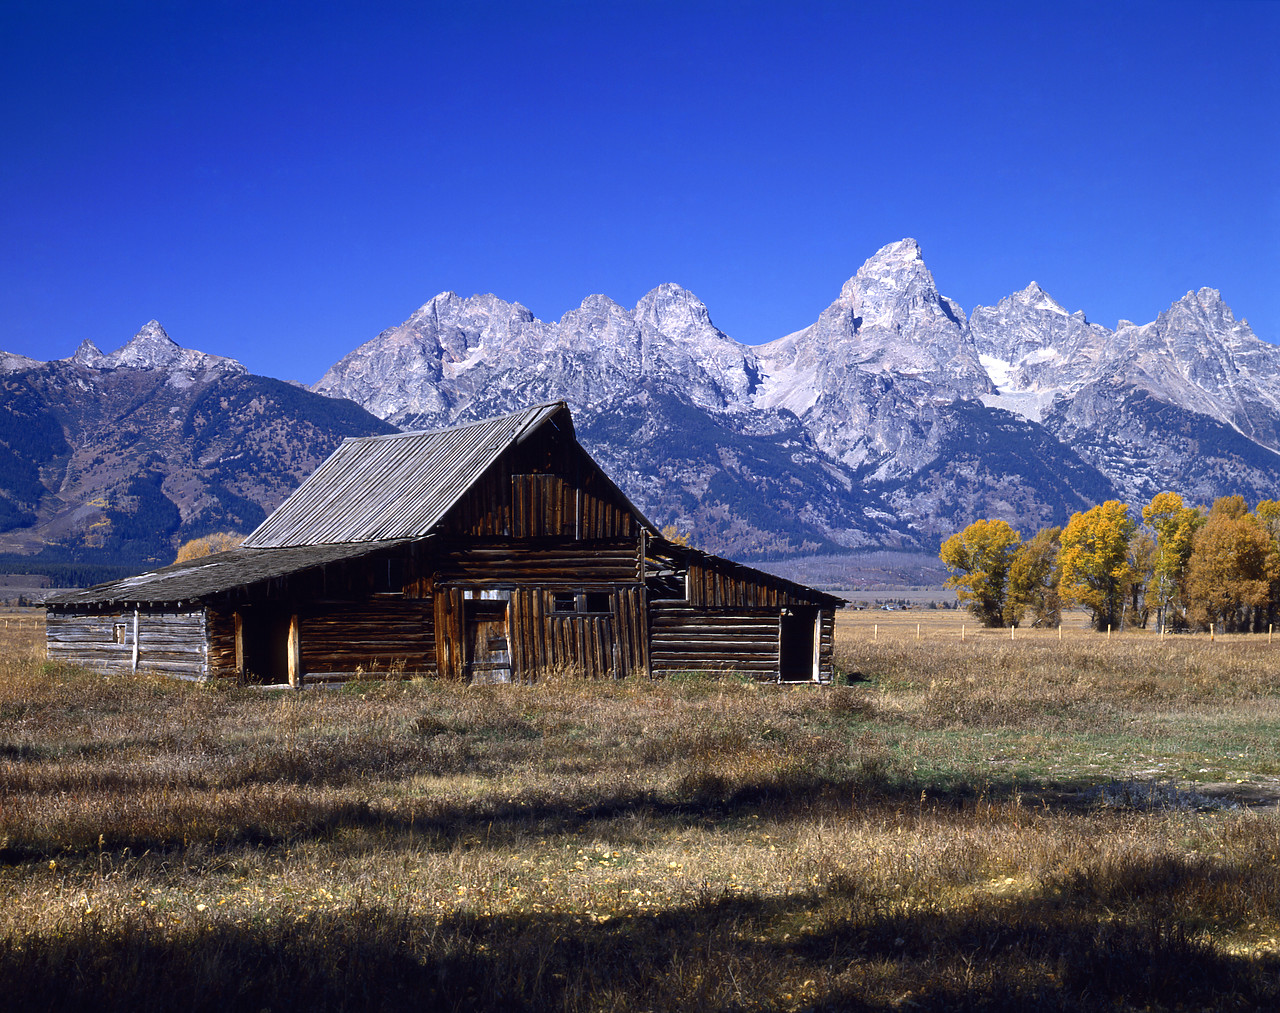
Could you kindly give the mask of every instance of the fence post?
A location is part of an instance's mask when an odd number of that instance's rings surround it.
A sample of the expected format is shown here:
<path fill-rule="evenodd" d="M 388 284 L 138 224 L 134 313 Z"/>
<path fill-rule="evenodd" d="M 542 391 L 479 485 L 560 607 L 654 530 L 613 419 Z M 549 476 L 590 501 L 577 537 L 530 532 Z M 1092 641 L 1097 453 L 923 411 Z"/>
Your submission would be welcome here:
<path fill-rule="evenodd" d="M 1215 624 L 1210 622 L 1210 639 L 1212 643 L 1215 638 Z"/>
<path fill-rule="evenodd" d="M 878 624 L 873 624 L 873 642 L 878 640 Z"/>

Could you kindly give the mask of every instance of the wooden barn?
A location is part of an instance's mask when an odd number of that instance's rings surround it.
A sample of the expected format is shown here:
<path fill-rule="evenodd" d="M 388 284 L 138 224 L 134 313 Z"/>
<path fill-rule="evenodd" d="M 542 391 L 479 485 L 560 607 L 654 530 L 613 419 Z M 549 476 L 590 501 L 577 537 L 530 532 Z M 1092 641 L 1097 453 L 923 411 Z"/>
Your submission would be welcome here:
<path fill-rule="evenodd" d="M 830 681 L 834 611 L 841 599 L 664 539 L 579 445 L 566 403 L 556 402 L 458 428 L 347 440 L 237 549 L 63 595 L 47 602 L 48 657 L 111 673 L 151 670 L 194 679 L 220 678 L 294 686 L 350 679 L 429 675 L 481 682 L 531 682 L 548 670 L 562 669 L 597 678 L 654 677 L 685 670 L 739 672 L 779 681 Z"/>

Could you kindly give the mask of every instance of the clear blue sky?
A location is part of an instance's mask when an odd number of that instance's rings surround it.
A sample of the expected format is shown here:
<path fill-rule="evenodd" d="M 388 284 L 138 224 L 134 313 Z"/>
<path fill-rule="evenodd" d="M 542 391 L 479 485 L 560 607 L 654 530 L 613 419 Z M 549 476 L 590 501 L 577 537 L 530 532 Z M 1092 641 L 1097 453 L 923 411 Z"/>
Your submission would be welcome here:
<path fill-rule="evenodd" d="M 493 292 L 554 320 L 596 291 L 629 306 L 654 285 L 674 280 L 701 296 L 720 329 L 747 343 L 766 341 L 811 323 L 863 261 L 884 243 L 915 236 L 941 289 L 969 310 L 1037 281 L 1061 302 L 1103 324 L 1149 320 L 1192 287 L 1214 286 L 1264 339 L 1280 339 L 1280 2 L 1043 4 L 937 3 L 408 3 L 242 0 L 6 0 L 0 17 L 0 348 L 42 358 L 66 357 L 86 336 L 110 351 L 155 316 L 180 344 L 241 358 L 253 371 L 313 383 L 332 362 L 441 291 Z"/>

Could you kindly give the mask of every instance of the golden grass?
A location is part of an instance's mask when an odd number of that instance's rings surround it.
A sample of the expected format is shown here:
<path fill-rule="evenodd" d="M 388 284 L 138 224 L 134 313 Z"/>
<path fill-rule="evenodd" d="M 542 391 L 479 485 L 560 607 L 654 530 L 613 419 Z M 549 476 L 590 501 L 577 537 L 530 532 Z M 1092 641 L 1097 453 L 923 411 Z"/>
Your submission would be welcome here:
<path fill-rule="evenodd" d="M 1263 644 L 1078 637 L 1068 641 L 876 639 L 842 622 L 836 660 L 868 681 L 830 688 L 761 686 L 708 679 L 588 684 L 562 678 L 537 687 L 466 687 L 422 680 L 287 695 L 142 678 L 112 680 L 6 653 L 0 667 L 0 1007 L 28 1010 L 393 1008 L 627 1010 L 1275 1008 L 1280 998 L 1280 818 L 1274 806 L 1215 809 L 1208 791 L 1264 791 L 1276 756 L 1280 671 Z M 1136 786 L 1174 775 L 1180 780 L 1162 794 L 1099 791 L 1114 778 Z"/>

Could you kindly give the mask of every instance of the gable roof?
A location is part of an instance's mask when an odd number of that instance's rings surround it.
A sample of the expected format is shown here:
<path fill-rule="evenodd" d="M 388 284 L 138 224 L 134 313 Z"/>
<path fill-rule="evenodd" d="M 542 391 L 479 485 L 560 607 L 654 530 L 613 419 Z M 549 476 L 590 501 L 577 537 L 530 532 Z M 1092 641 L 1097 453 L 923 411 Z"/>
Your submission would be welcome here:
<path fill-rule="evenodd" d="M 511 414 L 453 428 L 348 439 L 243 542 L 246 548 L 264 548 L 408 539 L 425 536 L 508 448 L 519 444 L 548 424 L 576 441 L 570 412 L 565 401 L 537 405 Z M 644 526 L 657 531 L 615 486 L 609 483 Z"/>

